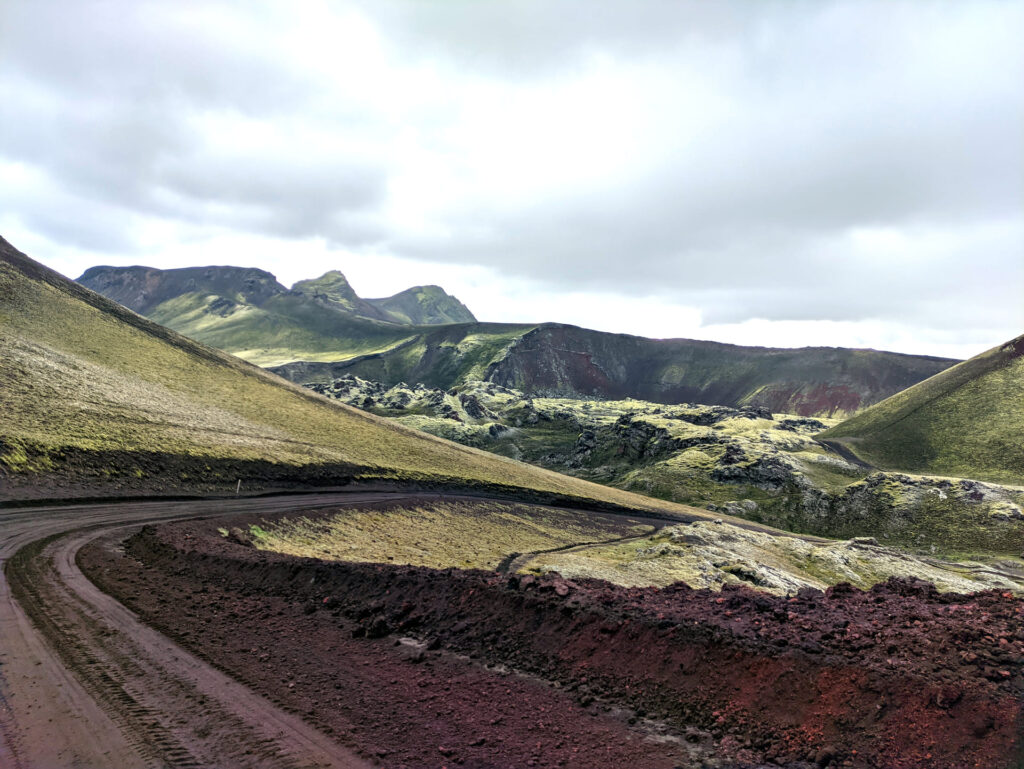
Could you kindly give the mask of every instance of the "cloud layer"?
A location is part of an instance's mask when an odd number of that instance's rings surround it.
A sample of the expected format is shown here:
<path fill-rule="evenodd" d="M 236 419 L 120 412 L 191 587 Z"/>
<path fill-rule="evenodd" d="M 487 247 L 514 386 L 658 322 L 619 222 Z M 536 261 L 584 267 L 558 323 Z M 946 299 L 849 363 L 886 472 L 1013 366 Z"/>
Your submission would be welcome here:
<path fill-rule="evenodd" d="M 364 293 L 386 293 L 397 263 L 454 276 L 456 293 L 485 319 L 499 283 L 520 299 L 518 319 L 549 318 L 587 324 L 608 314 L 587 306 L 616 298 L 626 316 L 649 306 L 650 323 L 624 317 L 616 328 L 655 335 L 736 336 L 756 328 L 779 344 L 816 343 L 834 333 L 836 345 L 919 337 L 923 348 L 971 351 L 1024 331 L 1024 141 L 1024 6 L 1009 3 L 735 2 L 714 3 L 545 0 L 432 3 L 392 0 L 341 3 L 15 2 L 0 9 L 0 94 L 8 117 L 0 123 L 0 227 L 8 237 L 69 273 L 99 263 L 256 263 L 292 281 L 326 265 L 381 275 Z"/>

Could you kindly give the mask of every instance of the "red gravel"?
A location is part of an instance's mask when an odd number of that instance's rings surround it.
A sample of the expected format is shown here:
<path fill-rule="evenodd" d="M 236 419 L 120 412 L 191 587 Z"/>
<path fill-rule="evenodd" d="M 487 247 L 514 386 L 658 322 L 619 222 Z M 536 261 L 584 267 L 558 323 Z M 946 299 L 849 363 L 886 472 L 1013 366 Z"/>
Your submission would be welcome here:
<path fill-rule="evenodd" d="M 1024 684 L 1024 601 L 992 591 L 965 596 L 937 593 L 930 584 L 896 579 L 865 593 L 845 585 L 784 599 L 742 588 L 717 593 L 678 585 L 663 589 L 628 589 L 593 580 L 571 582 L 554 575 L 543 579 L 369 564 L 335 564 L 263 553 L 226 541 L 201 522 L 149 528 L 128 542 L 131 558 L 115 558 L 95 547 L 83 551 L 82 565 L 147 618 L 251 684 L 353 741 L 388 766 L 492 766 L 668 767 L 709 760 L 706 751 L 688 759 L 685 743 L 653 743 L 602 709 L 614 705 L 667 723 L 675 733 L 705 743 L 728 766 L 764 764 L 873 767 L 1012 767 L 1020 762 Z M 386 636 L 373 641 L 351 637 L 358 634 L 416 636 L 446 650 L 423 654 Z M 451 652 L 529 672 L 541 681 L 490 671 Z M 694 727 L 711 731 L 719 741 L 714 747 Z"/>

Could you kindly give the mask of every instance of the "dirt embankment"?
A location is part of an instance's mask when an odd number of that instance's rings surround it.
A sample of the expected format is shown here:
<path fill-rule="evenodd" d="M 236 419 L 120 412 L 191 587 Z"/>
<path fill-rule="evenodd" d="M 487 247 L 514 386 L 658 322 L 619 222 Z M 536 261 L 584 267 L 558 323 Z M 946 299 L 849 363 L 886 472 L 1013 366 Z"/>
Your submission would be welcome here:
<path fill-rule="evenodd" d="M 326 563 L 259 552 L 230 542 L 199 522 L 147 529 L 128 542 L 128 559 L 94 549 L 83 551 L 83 565 L 143 615 L 249 683 L 290 704 L 298 694 L 309 718 L 335 727 L 347 700 L 324 689 L 354 678 L 338 671 L 367 663 L 370 648 L 392 648 L 388 634 L 413 636 L 428 643 L 412 655 L 459 653 L 530 673 L 572 695 L 578 705 L 558 707 L 558 697 L 543 705 L 521 679 L 497 689 L 486 676 L 445 688 L 413 664 L 360 677 L 370 701 L 388 710 L 373 717 L 407 725 L 389 734 L 374 733 L 385 766 L 445 765 L 425 758 L 424 740 L 443 739 L 432 758 L 460 758 L 466 766 L 578 765 L 582 766 L 669 765 L 665 744 L 639 741 L 618 758 L 587 765 L 559 752 L 544 722 L 568 728 L 567 712 L 577 707 L 629 707 L 637 718 L 662 720 L 677 735 L 713 733 L 711 749 L 723 766 L 758 765 L 884 767 L 1011 767 L 1021 761 L 1022 696 L 1024 692 L 1024 603 L 1008 594 L 941 595 L 925 583 L 894 580 L 866 592 L 840 586 L 823 593 L 809 589 L 792 598 L 779 598 L 743 588 L 718 593 L 684 587 L 627 589 L 601 582 L 366 564 Z M 370 691 L 375 677 L 380 685 L 407 685 L 411 701 L 386 705 Z M 422 708 L 436 713 L 435 723 L 464 723 L 446 735 L 423 726 Z M 629 742 L 622 729 L 605 723 L 604 738 L 615 752 Z M 500 691 L 505 705 L 521 697 L 513 712 L 490 713 Z M 146 583 L 165 586 L 166 596 L 146 597 Z M 306 650 L 292 662 L 279 657 L 284 649 Z M 577 733 L 561 739 L 562 749 L 586 737 Z M 482 675 L 480 667 L 462 669 L 462 676 Z M 524 754 L 535 742 L 543 751 Z M 465 700 L 476 685 L 480 696 Z M 643 748 L 649 760 L 636 764 Z"/>

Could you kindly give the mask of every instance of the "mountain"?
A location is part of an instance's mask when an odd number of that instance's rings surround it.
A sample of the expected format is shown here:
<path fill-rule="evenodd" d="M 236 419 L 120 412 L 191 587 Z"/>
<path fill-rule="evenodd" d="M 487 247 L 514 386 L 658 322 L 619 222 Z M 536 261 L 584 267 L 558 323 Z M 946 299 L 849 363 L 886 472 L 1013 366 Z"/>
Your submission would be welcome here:
<path fill-rule="evenodd" d="M 334 270 L 326 273 L 320 278 L 296 282 L 292 287 L 293 291 L 325 306 L 326 309 L 337 309 L 357 316 L 381 321 L 395 323 L 396 319 L 377 306 L 359 297 L 341 272 Z"/>
<path fill-rule="evenodd" d="M 564 397 L 636 398 L 666 404 L 692 403 L 765 407 L 773 411 L 808 416 L 846 416 L 916 383 L 956 363 L 950 359 L 841 348 L 772 349 L 681 339 L 660 340 L 594 331 L 561 324 L 522 325 L 476 324 L 417 330 L 419 334 L 389 349 L 333 362 L 298 362 L 276 367 L 276 371 L 298 383 L 327 382 L 347 374 L 387 383 L 416 382 L 445 389 L 478 379 L 537 395 Z"/>
<path fill-rule="evenodd" d="M 365 300 L 370 304 L 380 308 L 393 318 L 412 325 L 436 325 L 475 322 L 475 318 L 465 305 L 436 285 L 429 285 L 410 288 L 391 297 Z"/>
<path fill-rule="evenodd" d="M 271 273 L 259 269 L 224 266 L 203 267 L 162 270 L 142 266 L 122 267 L 97 266 L 88 269 L 77 281 L 83 285 L 143 315 L 151 315 L 165 302 L 188 294 L 215 295 L 236 304 L 259 306 L 271 298 L 287 291 Z"/>
<path fill-rule="evenodd" d="M 530 498 L 584 497 L 604 503 L 644 508 L 670 505 L 568 477 L 448 442 L 322 398 L 252 365 L 166 329 L 36 263 L 0 238 L 0 445 L 0 500 L 34 497 L 71 497 L 139 494 L 234 493 L 239 480 L 244 490 L 340 485 L 360 478 L 513 490 Z"/>
<path fill-rule="evenodd" d="M 199 267 L 164 270 L 141 266 L 127 267 L 98 266 L 87 269 L 76 281 L 142 314 L 174 317 L 182 297 L 211 298 L 217 301 L 214 311 L 223 311 L 234 305 L 261 308 L 273 299 L 292 293 L 325 310 L 343 312 L 357 317 L 391 324 L 428 325 L 476 321 L 474 316 L 461 302 L 438 286 L 417 286 L 387 298 L 367 299 L 360 298 L 341 272 L 333 269 L 319 278 L 295 282 L 290 292 L 270 273 L 259 269 L 224 266 Z M 166 302 L 179 300 L 175 306 L 163 307 Z"/>
<path fill-rule="evenodd" d="M 871 464 L 889 469 L 1024 485 L 1024 335 L 944 371 L 877 404 L 822 434 L 820 438 L 837 442 Z"/>
<path fill-rule="evenodd" d="M 298 283 L 289 292 L 265 271 L 221 267 L 163 271 L 140 268 L 99 267 L 88 270 L 78 281 L 176 331 L 274 370 L 298 383 L 327 382 L 347 373 L 386 383 L 415 382 L 446 389 L 479 379 L 534 394 L 568 397 L 635 398 L 670 404 L 690 402 L 731 406 L 764 406 L 776 412 L 818 416 L 848 416 L 951 366 L 956 360 L 841 348 L 772 349 L 681 339 L 658 340 L 589 330 L 562 324 L 502 324 L 461 322 L 472 317 L 462 304 L 436 286 L 417 287 L 385 299 L 360 299 L 339 271 Z"/>

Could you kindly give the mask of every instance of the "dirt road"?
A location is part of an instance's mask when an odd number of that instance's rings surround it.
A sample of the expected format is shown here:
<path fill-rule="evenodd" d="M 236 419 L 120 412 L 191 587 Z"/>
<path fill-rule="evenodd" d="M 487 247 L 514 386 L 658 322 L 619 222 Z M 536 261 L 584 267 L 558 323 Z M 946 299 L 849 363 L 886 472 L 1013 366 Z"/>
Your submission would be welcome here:
<path fill-rule="evenodd" d="M 119 529 L 175 519 L 251 513 L 271 513 L 289 509 L 356 504 L 402 498 L 398 493 L 357 492 L 340 494 L 201 501 L 128 503 L 0 510 L 0 560 L 5 576 L 0 582 L 0 766 L 21 769 L 68 767 L 345 767 L 367 766 L 355 754 L 231 679 L 137 620 L 132 612 L 94 587 L 75 566 L 75 553 L 86 542 Z"/>
<path fill-rule="evenodd" d="M 0 511 L 0 768 L 9 769 L 133 767 L 365 767 L 363 756 L 387 755 L 393 765 L 423 766 L 423 760 L 394 762 L 388 751 L 403 741 L 443 762 L 455 750 L 449 740 L 454 713 L 473 714 L 475 732 L 455 735 L 467 743 L 459 750 L 492 753 L 507 746 L 517 760 L 479 766 L 529 766 L 524 748 L 550 738 L 547 755 L 574 767 L 575 756 L 603 756 L 603 763 L 588 759 L 581 766 L 622 766 L 612 748 L 640 756 L 651 766 L 699 766 L 726 747 L 702 732 L 670 730 L 653 741 L 647 726 L 601 712 L 569 689 L 585 679 L 590 691 L 656 712 L 658 697 L 636 699 L 650 683 L 652 661 L 667 661 L 666 681 L 683 687 L 669 702 L 689 703 L 688 685 L 732 703 L 742 664 L 721 665 L 721 642 L 741 619 L 764 653 L 750 658 L 759 671 L 784 665 L 813 631 L 819 636 L 794 671 L 816 664 L 843 672 L 851 654 L 862 662 L 875 647 L 881 688 L 867 681 L 864 691 L 889 691 L 915 660 L 925 659 L 923 679 L 903 683 L 930 740 L 956 711 L 964 734 L 946 740 L 958 751 L 966 745 L 1004 757 L 1011 748 L 992 737 L 1010 729 L 1020 714 L 1016 693 L 995 715 L 979 708 L 969 691 L 948 694 L 944 674 L 969 683 L 981 692 L 1019 691 L 1013 633 L 991 617 L 1019 610 L 1010 594 L 958 599 L 957 621 L 950 627 L 948 601 L 922 596 L 912 614 L 921 622 L 935 615 L 927 630 L 905 621 L 885 626 L 895 641 L 862 639 L 872 612 L 889 611 L 885 591 L 837 593 L 839 600 L 804 595 L 808 620 L 798 627 L 801 603 L 773 611 L 770 598 L 742 591 L 719 597 L 699 591 L 658 591 L 590 585 L 572 600 L 598 590 L 590 615 L 581 604 L 567 612 L 556 592 L 526 596 L 502 586 L 504 577 L 475 574 L 421 574 L 434 588 L 413 584 L 426 628 L 452 648 L 417 662 L 388 639 L 364 642 L 332 612 L 304 610 L 311 596 L 268 596 L 234 576 L 214 582 L 198 573 L 223 564 L 201 553 L 150 578 L 138 552 L 110 549 L 145 523 L 390 502 L 412 496 L 406 492 L 366 491 L 204 501 L 127 502 Z M 158 625 L 191 637 L 190 647 L 231 671 L 231 654 L 241 654 L 252 677 L 238 676 L 268 696 L 258 694 L 139 620 L 126 606 L 95 587 L 75 563 L 80 549 L 94 540 L 116 562 L 143 573 L 115 593 Z M 346 724 L 325 734 L 297 716 L 359 708 L 369 699 L 373 743 L 388 750 L 367 751 Z M 481 612 L 477 622 L 459 621 L 441 598 L 425 603 L 444 580 L 469 586 L 456 611 L 469 611 L 471 596 Z M 923 650 L 943 629 L 992 642 L 971 641 L 975 660 L 962 660 L 951 643 L 941 644 L 938 668 Z M 717 684 L 681 665 L 719 623 L 728 633 L 714 636 L 703 671 L 717 671 L 725 678 Z M 619 603 L 642 638 L 616 631 L 606 620 L 607 599 Z M 276 655 L 298 663 L 295 677 L 269 679 L 259 660 Z M 517 607 L 523 599 L 550 608 L 551 632 L 536 633 L 536 611 L 525 617 Z M 339 575 L 358 572 L 369 582 L 392 579 L 390 571 L 357 565 L 334 569 Z M 505 665 L 544 674 L 561 688 L 502 673 Z M 172 526 L 188 550 L 206 524 Z M 379 614 L 387 601 L 405 600 L 385 585 L 370 597 Z M 792 654 L 762 636 L 777 614 L 781 634 Z M 118 572 L 100 559 L 90 572 L 102 584 Z M 913 652 L 895 673 L 890 648 Z M 892 605 L 906 605 L 905 585 L 893 585 Z M 913 736 L 908 751 L 936 749 L 923 737 Z M 555 656 L 529 647 L 555 637 Z M 903 710 L 890 708 L 901 735 L 907 732 Z M 689 607 L 698 614 L 668 620 L 666 612 Z M 786 747 L 786 765 L 814 747 L 800 743 L 801 754 Z M 819 692 L 814 701 L 831 702 L 835 687 Z M 619 642 L 622 671 L 610 664 Z M 931 763 L 931 752 L 912 766 L 957 765 Z M 314 697 L 298 707 L 288 701 L 308 694 Z M 434 626 L 427 620 L 431 605 L 439 612 Z M 413 583 L 422 570 L 402 571 Z M 592 618 L 589 636 L 578 624 Z M 649 602 L 664 599 L 661 615 Z M 303 575 L 301 590 L 315 590 Z"/>

